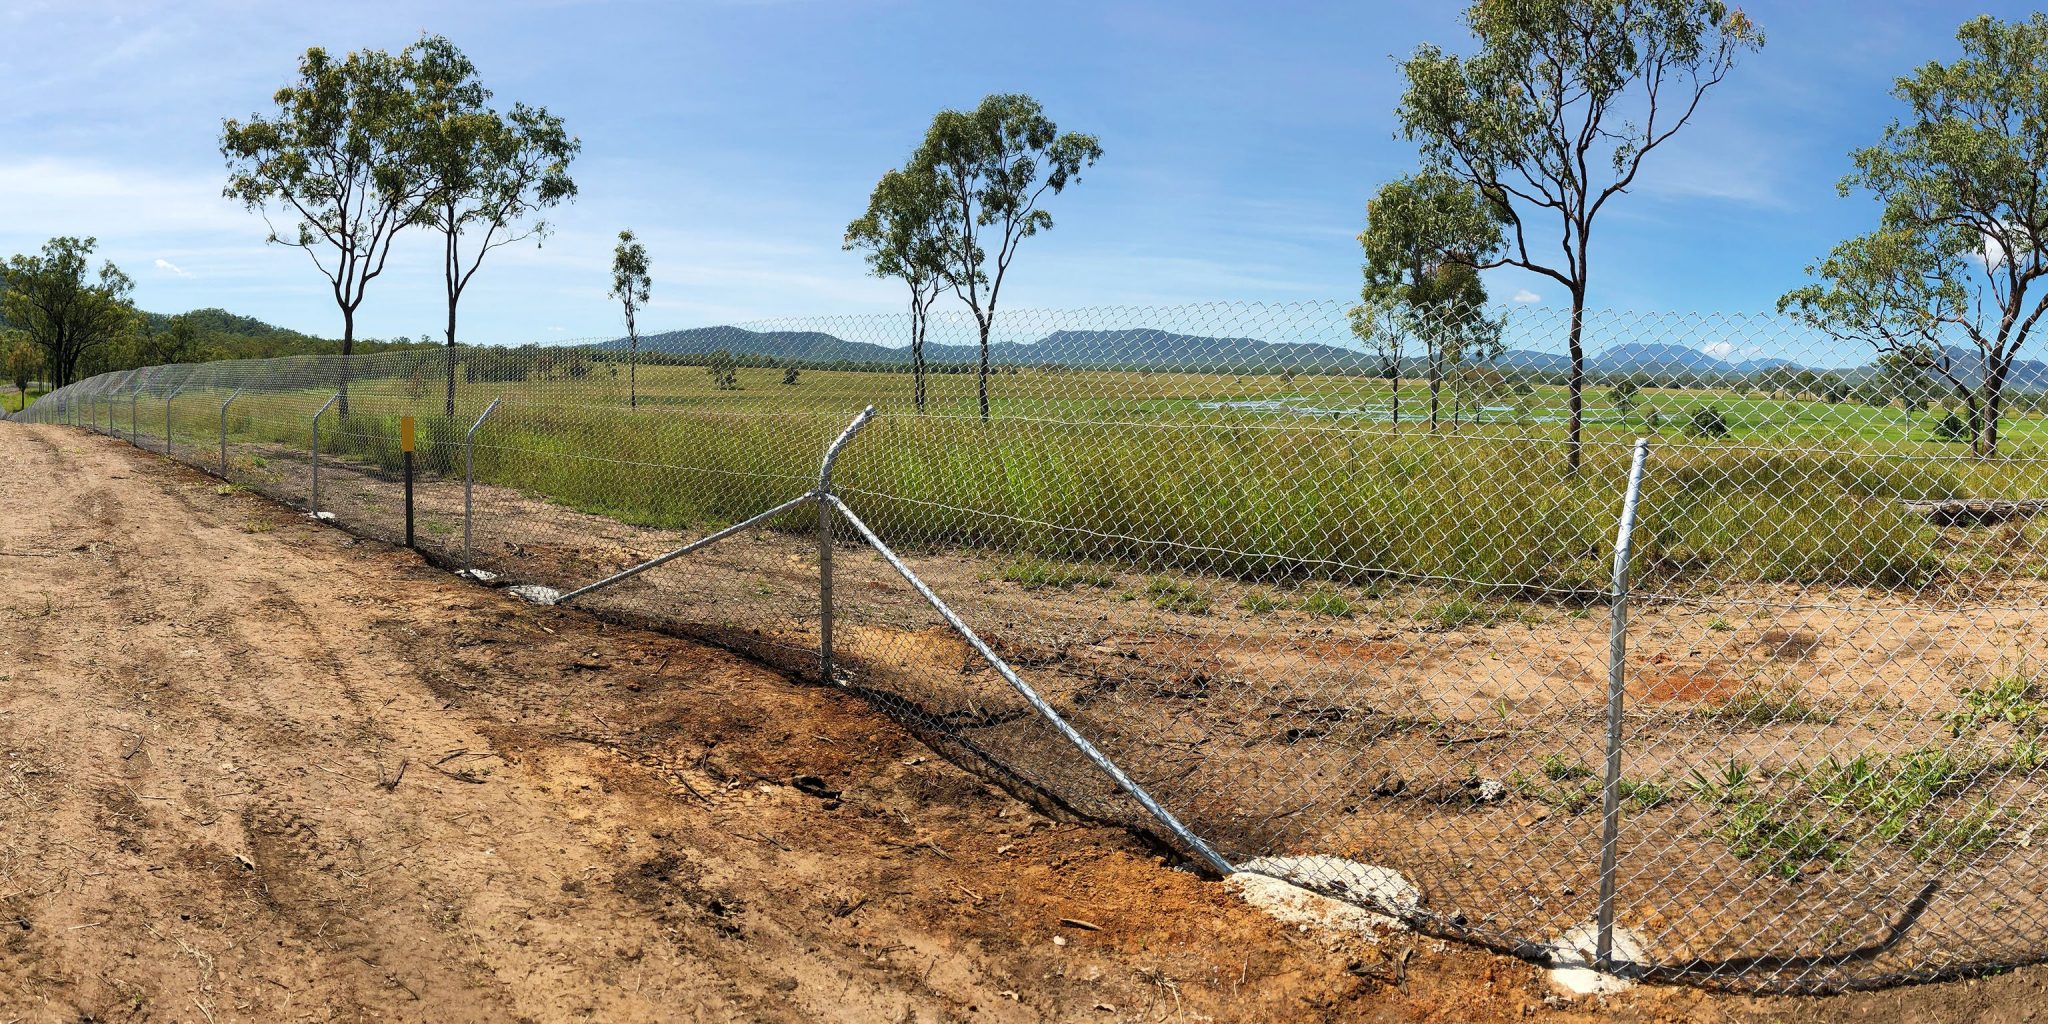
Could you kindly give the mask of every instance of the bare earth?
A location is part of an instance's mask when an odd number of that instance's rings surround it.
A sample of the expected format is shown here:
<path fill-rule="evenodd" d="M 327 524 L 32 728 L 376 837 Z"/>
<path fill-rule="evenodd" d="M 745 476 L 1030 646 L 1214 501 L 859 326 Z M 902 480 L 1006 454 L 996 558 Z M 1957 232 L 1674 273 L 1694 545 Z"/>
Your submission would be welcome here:
<path fill-rule="evenodd" d="M 515 600 L 455 580 L 402 549 L 354 538 L 116 441 L 59 428 L 0 424 L 0 1021 L 954 1021 L 2035 1020 L 2048 972 L 1823 999 L 1750 999 L 1646 987 L 1600 1002 L 1559 998 L 1531 965 L 1404 934 L 1335 937 L 1283 927 L 1111 828 L 1051 820 L 943 760 L 854 696 L 791 680 L 726 653 Z"/>

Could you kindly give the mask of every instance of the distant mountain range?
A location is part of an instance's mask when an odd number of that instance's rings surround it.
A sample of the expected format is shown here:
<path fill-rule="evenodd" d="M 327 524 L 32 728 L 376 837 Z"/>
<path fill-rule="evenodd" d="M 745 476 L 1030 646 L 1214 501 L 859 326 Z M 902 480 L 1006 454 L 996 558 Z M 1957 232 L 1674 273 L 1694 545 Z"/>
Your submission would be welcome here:
<path fill-rule="evenodd" d="M 1114 330 L 1058 330 L 1032 342 L 1000 342 L 990 345 L 989 361 L 996 366 L 1055 365 L 1074 368 L 1174 370 L 1188 372 L 1379 371 L 1385 364 L 1377 354 L 1317 343 L 1275 343 L 1254 338 L 1190 335 L 1149 328 Z M 853 341 L 820 331 L 754 331 L 729 325 L 649 335 L 639 340 L 643 351 L 687 358 L 719 351 L 782 362 L 879 366 L 909 365 L 909 348 Z M 1622 375 L 1699 380 L 1734 380 L 1776 369 L 1819 370 L 1787 359 L 1762 357 L 1734 362 L 1679 344 L 1632 342 L 1608 347 L 1589 356 L 1586 370 L 1597 378 Z M 1512 348 L 1490 362 L 1498 369 L 1552 375 L 1569 371 L 1567 355 Z M 2048 390 L 2048 361 L 2025 360 L 2014 363 L 2009 385 L 2026 390 Z M 930 364 L 972 364 L 979 359 L 975 345 L 927 344 L 925 357 Z M 1974 350 L 1957 347 L 1948 351 L 1957 376 L 1972 386 L 1981 379 L 1981 362 Z M 1877 372 L 1874 365 L 1825 369 L 1855 381 Z M 1403 373 L 1420 373 L 1424 360 L 1411 355 L 1403 360 Z M 597 344 L 600 350 L 626 350 L 627 338 Z"/>

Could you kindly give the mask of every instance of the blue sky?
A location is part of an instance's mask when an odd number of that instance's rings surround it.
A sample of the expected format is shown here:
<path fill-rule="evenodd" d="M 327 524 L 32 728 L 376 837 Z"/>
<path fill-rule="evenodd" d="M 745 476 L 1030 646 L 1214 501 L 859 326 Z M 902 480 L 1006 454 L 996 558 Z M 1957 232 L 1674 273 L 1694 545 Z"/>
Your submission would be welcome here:
<path fill-rule="evenodd" d="M 606 295 L 610 243 L 622 226 L 641 233 L 653 258 L 657 328 L 777 316 L 898 310 L 901 286 L 872 279 L 838 241 L 877 176 L 909 153 L 933 111 L 1002 90 L 1033 93 L 1062 126 L 1100 135 L 1105 158 L 1051 205 L 1058 227 L 1028 242 L 1004 291 L 1005 305 L 1051 307 L 1350 298 L 1356 292 L 1356 231 L 1369 193 L 1415 165 L 1392 117 L 1401 82 L 1392 60 L 1426 39 L 1459 51 L 1468 44 L 1454 3 L 1227 3 L 1190 0 L 1009 3 L 822 0 L 633 3 L 109 3 L 13 0 L 0 13 L 0 254 L 30 250 L 54 233 L 89 235 L 136 280 L 139 304 L 163 312 L 216 305 L 310 332 L 338 335 L 340 314 L 303 252 L 263 244 L 263 221 L 221 197 L 220 119 L 262 110 L 307 46 L 400 48 L 424 30 L 447 34 L 468 52 L 499 99 L 547 105 L 583 140 L 578 201 L 551 216 L 558 229 L 544 247 L 499 252 L 464 296 L 464 340 L 509 344 L 615 334 L 619 312 Z M 1976 12 L 2023 18 L 2027 6 L 1932 3 L 1758 2 L 1743 5 L 1770 37 L 1706 102 L 1692 127 L 1652 157 L 1633 195 L 1601 215 L 1592 260 L 1592 303 L 1619 310 L 1765 310 L 1833 242 L 1870 226 L 1871 204 L 1835 193 L 1850 149 L 1874 140 L 1894 111 L 1890 81 L 1923 61 L 1953 57 L 1955 25 Z M 439 334 L 441 282 L 428 235 L 406 239 L 359 314 L 360 334 Z M 1502 271 L 1489 280 L 1494 297 L 1553 304 L 1564 297 L 1548 280 Z"/>

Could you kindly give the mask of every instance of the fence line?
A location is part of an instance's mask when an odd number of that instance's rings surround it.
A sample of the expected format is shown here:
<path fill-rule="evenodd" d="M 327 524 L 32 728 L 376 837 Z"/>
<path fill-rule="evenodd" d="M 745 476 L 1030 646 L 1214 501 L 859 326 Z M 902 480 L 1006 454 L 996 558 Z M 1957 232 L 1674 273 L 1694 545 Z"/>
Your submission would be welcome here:
<path fill-rule="evenodd" d="M 472 577 L 727 646 L 873 700 L 945 753 L 1029 798 L 1150 833 L 1209 869 L 1262 872 L 1443 934 L 1528 956 L 1669 981 L 1755 990 L 1824 991 L 1967 974 L 2048 958 L 2048 853 L 2031 841 L 2048 782 L 2048 695 L 2032 674 L 2048 600 L 2048 540 L 2030 518 L 2048 489 L 2048 366 L 2019 368 L 2001 452 L 1972 454 L 1956 428 L 1967 398 L 1773 316 L 1592 313 L 1584 392 L 1595 413 L 1570 437 L 1561 313 L 1491 309 L 1440 378 L 1416 380 L 1449 334 L 1419 323 L 1407 338 L 1359 337 L 1340 306 L 1310 303 L 1010 313 L 992 346 L 992 417 L 975 414 L 971 324 L 936 319 L 925 356 L 939 370 L 913 388 L 892 318 L 816 318 L 650 335 L 631 365 L 619 347 L 392 353 L 162 367 L 100 375 L 48 393 L 16 418 L 81 425 L 175 457 L 371 536 L 400 539 L 398 423 L 419 422 L 419 548 Z M 452 414 L 439 382 L 459 376 Z"/>

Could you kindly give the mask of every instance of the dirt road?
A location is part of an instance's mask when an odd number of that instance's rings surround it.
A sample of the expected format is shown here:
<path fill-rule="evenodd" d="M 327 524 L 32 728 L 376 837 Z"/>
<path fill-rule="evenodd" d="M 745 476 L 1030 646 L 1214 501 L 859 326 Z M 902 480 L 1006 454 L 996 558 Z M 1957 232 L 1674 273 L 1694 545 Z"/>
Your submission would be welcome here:
<path fill-rule="evenodd" d="M 1402 934 L 1334 938 L 1288 929 L 1108 828 L 1050 820 L 934 755 L 863 703 L 702 647 L 516 601 L 455 580 L 401 549 L 365 542 L 112 440 L 54 428 L 0 423 L 0 865 L 0 1021 L 1074 1021 L 2030 1019 L 2048 980 L 2038 969 L 1986 981 L 1823 1000 L 1734 1000 L 1684 990 L 1640 989 L 1602 1004 L 1562 1001 L 1529 965 Z"/>

